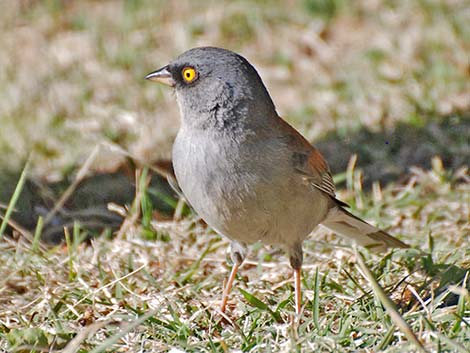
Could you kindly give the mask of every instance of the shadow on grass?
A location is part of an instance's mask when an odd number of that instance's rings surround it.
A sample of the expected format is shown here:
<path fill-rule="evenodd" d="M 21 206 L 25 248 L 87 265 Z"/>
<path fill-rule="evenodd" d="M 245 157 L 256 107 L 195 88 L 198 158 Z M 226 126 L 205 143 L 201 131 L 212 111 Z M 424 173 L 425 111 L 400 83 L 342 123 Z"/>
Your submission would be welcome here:
<path fill-rule="evenodd" d="M 88 177 L 81 182 L 67 201 L 62 209 L 58 211 L 44 227 L 42 233 L 42 239 L 45 243 L 56 244 L 64 240 L 64 226 L 71 231 L 75 222 L 91 236 L 97 235 L 107 230 L 114 231 L 120 227 L 124 217 L 108 209 L 108 204 L 112 203 L 129 209 L 135 197 L 135 182 L 124 169 L 117 172 L 98 174 Z M 69 180 L 47 184 L 41 181 L 30 179 L 26 181 L 12 217 L 13 221 L 27 230 L 34 231 L 39 217 L 45 218 L 53 208 L 55 204 L 71 183 Z M 175 200 L 175 195 L 164 178 L 154 175 L 147 191 L 155 212 L 158 212 L 161 217 L 171 217 L 175 206 L 168 200 Z M 8 173 L 0 176 L 0 203 L 6 206 L 12 194 L 18 179 L 18 173 Z"/>
<path fill-rule="evenodd" d="M 385 184 L 392 181 L 402 181 L 406 178 L 409 167 L 418 166 L 426 169 L 430 167 L 432 157 L 440 155 L 446 169 L 455 169 L 463 165 L 467 165 L 470 160 L 470 112 L 457 116 L 453 116 L 431 121 L 425 125 L 400 123 L 392 131 L 382 132 L 374 132 L 364 129 L 344 137 L 334 132 L 315 144 L 329 162 L 333 174 L 345 172 L 351 154 L 358 154 L 357 166 L 363 170 L 364 178 L 363 182 L 366 189 L 375 181 Z M 71 227 L 76 220 L 92 234 L 100 233 L 105 229 L 116 230 L 122 222 L 121 216 L 108 210 L 108 203 L 131 206 L 135 196 L 135 183 L 132 178 L 133 173 L 127 173 L 123 170 L 115 173 L 93 175 L 82 181 L 64 206 L 43 229 L 43 241 L 55 243 L 62 241 L 64 226 Z M 58 183 L 48 184 L 35 180 L 28 180 L 17 204 L 13 219 L 16 223 L 29 230 L 34 230 L 38 217 L 47 215 L 69 184 L 67 180 Z M 171 218 L 174 205 L 167 200 L 177 197 L 163 178 L 154 175 L 148 190 L 154 213 Z M 20 173 L 4 173 L 0 178 L 0 203 L 7 204 L 12 194 Z"/>
<path fill-rule="evenodd" d="M 440 156 L 446 169 L 454 170 L 461 166 L 470 164 L 470 111 L 463 114 L 432 120 L 425 125 L 402 123 L 397 124 L 392 130 L 385 132 L 372 132 L 367 129 L 363 129 L 353 134 L 346 136 L 341 136 L 337 133 L 332 133 L 315 144 L 327 160 L 334 175 L 345 171 L 351 154 L 358 154 L 357 167 L 363 170 L 363 183 L 366 188 L 370 187 L 373 182 L 378 181 L 383 185 L 393 181 L 400 181 L 407 177 L 410 166 L 418 166 L 424 169 L 430 169 L 432 156 Z"/>

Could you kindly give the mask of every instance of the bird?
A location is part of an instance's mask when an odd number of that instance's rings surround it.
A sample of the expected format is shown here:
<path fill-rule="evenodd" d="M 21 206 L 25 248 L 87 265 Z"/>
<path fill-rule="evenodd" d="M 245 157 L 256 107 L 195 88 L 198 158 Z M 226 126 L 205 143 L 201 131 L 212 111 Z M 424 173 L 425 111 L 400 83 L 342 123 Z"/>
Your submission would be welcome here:
<path fill-rule="evenodd" d="M 173 184 L 199 216 L 216 232 L 230 239 L 230 256 L 233 263 L 228 279 L 223 289 L 220 311 L 225 312 L 229 296 L 238 271 L 246 257 L 248 245 L 258 242 L 279 247 L 285 250 L 293 271 L 295 312 L 298 317 L 302 309 L 301 272 L 303 260 L 302 243 L 317 226 L 321 225 L 342 236 L 374 251 L 384 251 L 388 248 L 408 248 L 407 244 L 347 211 L 348 205 L 336 198 L 334 182 L 327 162 L 316 148 L 312 145 L 295 129 L 278 115 L 271 96 L 256 69 L 241 55 L 226 49 L 208 46 L 189 49 L 159 69 L 148 74 L 146 79 L 167 85 L 174 89 L 181 119 L 181 124 L 172 148 L 172 161 L 177 185 Z"/>

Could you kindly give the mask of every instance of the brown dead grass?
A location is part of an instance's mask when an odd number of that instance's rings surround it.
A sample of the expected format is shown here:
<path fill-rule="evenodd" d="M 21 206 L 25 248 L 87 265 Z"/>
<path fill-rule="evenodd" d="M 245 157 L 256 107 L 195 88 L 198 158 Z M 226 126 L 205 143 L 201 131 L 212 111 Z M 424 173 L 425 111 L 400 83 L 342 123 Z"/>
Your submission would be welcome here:
<path fill-rule="evenodd" d="M 333 129 L 349 130 L 362 126 L 379 129 L 403 120 L 416 120 L 423 111 L 439 116 L 468 110 L 470 101 L 469 58 L 469 10 L 464 1 L 397 1 L 390 5 L 371 0 L 344 3 L 329 22 L 320 15 L 309 13 L 301 1 L 249 2 L 147 1 L 55 1 L 46 2 L 26 1 L 10 2 L 1 9 L 3 28 L 0 34 L 0 111 L 2 164 L 18 167 L 31 150 L 35 151 L 34 167 L 37 174 L 55 178 L 88 156 L 94 145 L 104 140 L 118 143 L 138 157 L 149 161 L 169 155 L 172 141 L 178 126 L 178 112 L 171 91 L 145 82 L 142 77 L 148 72 L 165 64 L 176 55 L 194 46 L 213 45 L 229 48 L 245 55 L 259 70 L 272 94 L 280 113 L 313 140 Z M 106 154 L 95 165 L 107 170 L 119 163 L 120 156 Z"/>

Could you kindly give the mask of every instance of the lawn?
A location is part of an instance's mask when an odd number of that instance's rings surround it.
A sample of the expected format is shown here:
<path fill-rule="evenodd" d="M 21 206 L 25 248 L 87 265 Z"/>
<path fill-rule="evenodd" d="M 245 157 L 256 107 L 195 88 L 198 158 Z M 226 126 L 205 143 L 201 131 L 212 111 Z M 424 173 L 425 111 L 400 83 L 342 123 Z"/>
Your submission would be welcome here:
<path fill-rule="evenodd" d="M 13 186 L 0 185 L 0 216 L 11 220 L 22 211 L 24 198 L 49 197 L 56 206 L 65 192 L 75 198 L 87 175 L 114 173 L 126 166 L 131 195 L 127 202 L 114 200 L 109 209 L 125 218 L 123 223 L 98 232 L 79 220 L 59 233 L 64 242 L 54 245 L 43 242 L 53 206 L 39 219 L 31 213 L 27 225 L 3 222 L 0 231 L 0 351 L 11 352 L 370 352 L 466 352 L 470 350 L 470 179 L 467 168 L 470 155 L 470 8 L 465 1 L 412 1 L 338 0 L 205 2 L 201 1 L 29 1 L 2 3 L 0 41 L 0 181 L 13 174 Z M 351 244 L 320 228 L 306 240 L 303 274 L 304 311 L 294 326 L 293 281 L 287 259 L 281 250 L 255 244 L 237 278 L 225 317 L 218 311 L 223 285 L 230 269 L 226 249 L 229 242 L 212 231 L 180 201 L 160 194 L 163 187 L 149 182 L 156 179 L 155 167 L 166 163 L 178 125 L 178 111 L 172 91 L 144 81 L 143 77 L 186 49 L 201 45 L 221 46 L 242 53 L 258 68 L 281 115 L 320 147 L 332 164 L 340 199 L 351 205 L 352 212 L 379 226 L 412 246 L 411 250 L 394 250 L 378 256 Z M 55 185 L 53 198 L 40 185 Z"/>

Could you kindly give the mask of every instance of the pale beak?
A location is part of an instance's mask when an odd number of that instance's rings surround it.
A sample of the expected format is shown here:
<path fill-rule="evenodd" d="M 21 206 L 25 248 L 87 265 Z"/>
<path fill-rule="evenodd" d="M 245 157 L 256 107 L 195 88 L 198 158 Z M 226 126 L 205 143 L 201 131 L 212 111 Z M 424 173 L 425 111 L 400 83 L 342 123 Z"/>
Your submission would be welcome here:
<path fill-rule="evenodd" d="M 145 79 L 151 80 L 152 81 L 161 83 L 169 86 L 174 87 L 176 83 L 174 79 L 173 80 L 172 75 L 168 69 L 168 66 L 165 66 L 153 72 L 152 72 L 145 76 Z"/>

